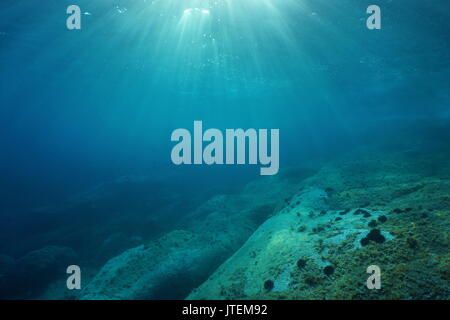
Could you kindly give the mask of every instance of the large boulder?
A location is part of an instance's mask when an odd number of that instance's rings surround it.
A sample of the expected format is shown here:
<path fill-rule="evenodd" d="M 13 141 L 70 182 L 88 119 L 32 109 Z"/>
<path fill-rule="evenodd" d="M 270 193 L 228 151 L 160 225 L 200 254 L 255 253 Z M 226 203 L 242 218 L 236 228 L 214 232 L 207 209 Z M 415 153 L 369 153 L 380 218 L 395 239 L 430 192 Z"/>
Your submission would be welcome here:
<path fill-rule="evenodd" d="M 337 247 L 345 245 L 347 251 L 357 250 L 362 247 L 361 240 L 367 236 L 370 229 L 367 225 L 369 215 L 375 219 L 386 212 L 374 211 L 362 208 L 357 208 L 349 210 L 330 210 L 327 193 L 321 189 L 313 187 L 309 187 L 302 190 L 295 195 L 283 210 L 263 223 L 251 236 L 241 248 L 224 263 L 200 286 L 191 292 L 187 299 L 237 299 L 268 298 L 267 294 L 274 294 L 269 298 L 275 298 L 277 293 L 282 295 L 289 290 L 298 290 L 303 289 L 295 274 L 298 269 L 303 269 L 303 277 L 301 281 L 312 286 L 334 270 L 331 253 Z M 378 236 L 387 241 L 393 238 L 390 234 L 383 232 Z"/>
<path fill-rule="evenodd" d="M 285 179 L 273 178 L 250 183 L 239 195 L 219 195 L 212 198 L 194 211 L 186 215 L 183 220 L 179 222 L 179 229 L 172 231 L 156 240 L 129 250 L 110 260 L 83 290 L 81 299 L 178 299 L 185 298 L 192 289 L 202 283 L 216 268 L 239 248 L 258 226 L 263 221 L 280 207 L 286 195 L 294 192 L 295 186 Z"/>
<path fill-rule="evenodd" d="M 191 288 L 196 286 L 205 280 L 205 275 L 209 274 L 232 252 L 233 244 L 224 242 L 216 238 L 213 233 L 206 235 L 198 235 L 185 230 L 174 230 L 157 241 L 146 246 L 143 245 L 126 251 L 122 254 L 110 260 L 82 292 L 82 299 L 155 299 L 184 298 L 189 292 Z"/>
<path fill-rule="evenodd" d="M 6 275 L 1 294 L 9 298 L 29 296 L 32 297 L 43 289 L 51 282 L 66 275 L 65 271 L 67 267 L 72 264 L 78 264 L 76 253 L 70 247 L 51 246 L 47 246 L 40 249 L 32 251 L 17 260 L 13 269 Z"/>

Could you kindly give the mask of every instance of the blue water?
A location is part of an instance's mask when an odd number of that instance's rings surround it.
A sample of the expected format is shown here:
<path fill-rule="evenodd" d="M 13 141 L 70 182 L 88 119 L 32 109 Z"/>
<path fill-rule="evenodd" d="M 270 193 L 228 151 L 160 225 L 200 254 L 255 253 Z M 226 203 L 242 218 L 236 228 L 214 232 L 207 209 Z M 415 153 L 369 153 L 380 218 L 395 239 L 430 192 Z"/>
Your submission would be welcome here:
<path fill-rule="evenodd" d="M 0 193 L 0 253 L 16 258 L 47 245 L 71 246 L 87 263 L 97 266 L 135 244 L 130 242 L 97 258 L 90 247 L 107 233 L 102 226 L 151 239 L 170 229 L 170 224 L 215 194 L 238 192 L 245 183 L 259 177 L 259 166 L 175 166 L 170 162 L 171 132 L 178 128 L 192 129 L 194 120 L 201 120 L 206 128 L 280 128 L 280 169 L 330 159 L 353 148 L 391 139 L 401 133 L 412 132 L 408 139 L 414 140 L 417 132 L 447 138 L 450 96 L 450 2 L 446 0 L 282 0 L 154 0 L 42 1 L 2 0 L 0 4 Z M 114 188 L 104 202 L 71 207 L 67 204 L 100 185 L 107 185 L 124 177 L 141 177 L 146 181 Z M 66 30 L 66 7 L 76 3 L 82 10 L 81 30 Z M 146 228 L 142 216 L 175 203 L 163 224 Z M 382 9 L 382 30 L 368 30 L 366 7 L 377 3 Z M 67 228 L 67 233 L 81 233 L 63 239 L 51 233 L 59 228 Z M 187 12 L 190 7 L 204 10 Z M 434 123 L 440 123 L 437 134 Z M 98 225 L 99 234 L 92 234 Z"/>

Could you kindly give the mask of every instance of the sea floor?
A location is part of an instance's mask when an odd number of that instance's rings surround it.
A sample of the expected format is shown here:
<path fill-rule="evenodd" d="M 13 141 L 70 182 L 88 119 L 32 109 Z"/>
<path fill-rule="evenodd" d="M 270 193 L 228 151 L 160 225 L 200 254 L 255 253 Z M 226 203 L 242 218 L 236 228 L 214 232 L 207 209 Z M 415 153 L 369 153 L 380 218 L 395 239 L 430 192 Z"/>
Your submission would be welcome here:
<path fill-rule="evenodd" d="M 390 152 L 364 148 L 349 153 L 322 166 L 318 172 L 307 178 L 303 178 L 301 168 L 292 168 L 276 178 L 258 180 L 251 183 L 238 195 L 217 195 L 188 216 L 185 229 L 171 231 L 156 241 L 141 247 L 129 250 L 106 264 L 82 292 L 81 298 L 91 299 L 128 298 L 173 298 L 173 287 L 180 288 L 177 299 L 186 293 L 187 299 L 449 299 L 450 287 L 450 168 L 447 150 L 434 149 L 432 153 L 409 149 Z M 366 285 L 368 276 L 367 267 L 377 265 L 381 271 L 381 290 L 369 290 Z"/>
<path fill-rule="evenodd" d="M 11 277 L 24 286 L 27 278 L 20 274 L 31 270 L 40 280 L 40 291 L 16 291 L 15 298 L 48 299 L 403 299 L 450 299 L 450 149 L 445 139 L 439 142 L 415 141 L 399 146 L 377 145 L 355 148 L 335 158 L 310 166 L 300 165 L 282 169 L 278 175 L 271 177 L 261 177 L 247 184 L 240 192 L 214 195 L 207 201 L 190 209 L 181 219 L 159 230 L 158 236 L 147 238 L 137 237 L 103 263 L 81 265 L 83 271 L 82 290 L 66 290 L 65 285 L 66 275 L 44 277 L 59 269 L 61 264 L 72 261 L 77 254 L 70 248 L 59 246 L 47 246 L 29 253 L 18 259 L 1 254 L 0 264 L 2 296 L 9 298 L 7 290 Z M 377 265 L 381 271 L 381 288 L 369 290 L 366 285 L 369 275 L 367 267 Z"/>
<path fill-rule="evenodd" d="M 187 299 L 448 299 L 450 292 L 450 193 L 450 167 L 445 154 L 412 154 L 408 152 L 378 153 L 375 149 L 352 153 L 323 167 L 317 174 L 301 182 L 297 193 L 287 201 L 285 207 L 259 227 L 239 250 L 224 263 L 200 286 L 191 292 Z M 377 265 L 381 271 L 381 290 L 369 290 L 366 285 L 368 276 L 367 267 Z"/>

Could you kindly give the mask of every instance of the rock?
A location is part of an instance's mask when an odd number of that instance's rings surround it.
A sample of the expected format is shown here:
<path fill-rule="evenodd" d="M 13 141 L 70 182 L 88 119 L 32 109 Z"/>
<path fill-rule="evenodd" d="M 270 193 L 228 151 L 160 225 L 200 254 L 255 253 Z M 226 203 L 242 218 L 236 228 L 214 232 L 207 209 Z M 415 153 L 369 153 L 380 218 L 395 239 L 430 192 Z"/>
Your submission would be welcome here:
<path fill-rule="evenodd" d="M 274 286 L 274 282 L 271 280 L 266 280 L 264 283 L 264 289 L 268 291 L 271 291 L 272 290 Z"/>
<path fill-rule="evenodd" d="M 299 259 L 297 262 L 297 266 L 299 269 L 303 269 L 306 265 L 307 261 L 306 259 Z"/>
<path fill-rule="evenodd" d="M 200 236 L 185 230 L 174 230 L 156 243 L 127 250 L 120 255 L 110 260 L 83 290 L 81 299 L 89 300 L 106 299 L 152 299 L 183 298 L 192 286 L 198 285 L 230 252 L 233 244 L 215 239 L 212 234 Z M 177 286 L 175 291 L 173 285 Z"/>
<path fill-rule="evenodd" d="M 419 245 L 418 244 L 417 240 L 411 237 L 408 237 L 407 239 L 407 243 L 410 248 L 415 248 Z"/>
<path fill-rule="evenodd" d="M 201 284 L 214 270 L 243 244 L 262 221 L 266 220 L 283 201 L 277 200 L 297 186 L 287 184 L 274 176 L 272 179 L 264 179 L 265 183 L 251 183 L 238 195 L 218 195 L 212 198 L 194 211 L 184 217 L 183 229 L 170 232 L 156 240 L 126 251 L 106 263 L 93 279 L 83 290 L 81 299 L 181 299 L 186 297 L 193 288 Z M 291 203 L 296 203 L 298 199 L 292 199 Z"/>
<path fill-rule="evenodd" d="M 71 248 L 56 246 L 46 246 L 46 247 L 30 252 L 18 259 L 13 270 L 9 274 L 6 285 L 9 289 L 9 296 L 26 293 L 32 295 L 45 288 L 51 282 L 66 275 L 65 272 L 67 266 L 78 263 L 76 254 Z"/>
<path fill-rule="evenodd" d="M 356 210 L 352 213 L 355 215 L 359 215 L 361 214 L 365 216 L 363 217 L 368 217 L 372 216 L 370 214 L 367 210 L 359 208 L 359 209 Z"/>
<path fill-rule="evenodd" d="M 375 217 L 386 212 L 365 209 L 359 214 L 353 214 L 358 208 L 349 210 L 349 214 L 341 215 L 342 210 L 331 210 L 328 204 L 328 200 L 325 192 L 314 187 L 305 187 L 292 198 L 301 204 L 294 208 L 287 206 L 265 221 L 249 238 L 241 248 L 228 259 L 203 283 L 189 294 L 188 299 L 200 299 L 204 297 L 211 299 L 235 299 L 247 297 L 258 298 L 262 297 L 267 298 L 279 293 L 291 291 L 301 295 L 307 295 L 307 291 L 297 290 L 304 284 L 313 287 L 319 284 L 334 272 L 334 262 L 336 258 L 332 253 L 339 249 L 347 252 L 360 249 L 360 239 L 366 236 L 370 231 L 360 225 L 364 220 L 364 211 Z M 270 278 L 273 282 L 273 287 L 269 292 L 261 285 Z M 296 232 L 299 222 L 313 232 Z M 392 240 L 387 234 L 382 234 L 388 240 Z M 338 222 L 332 223 L 338 217 L 342 219 Z M 324 209 L 328 214 L 319 215 Z"/>
<path fill-rule="evenodd" d="M 327 276 L 331 276 L 334 272 L 334 267 L 330 265 L 326 266 L 323 270 L 324 274 Z"/>
<path fill-rule="evenodd" d="M 371 217 L 371 214 L 367 212 L 365 212 L 363 216 L 366 218 Z"/>
<path fill-rule="evenodd" d="M 371 220 L 368 225 L 369 227 L 373 228 L 377 226 L 377 222 L 375 220 Z"/>
<path fill-rule="evenodd" d="M 361 239 L 361 245 L 365 246 L 366 245 L 371 241 L 378 243 L 383 243 L 386 239 L 381 233 L 379 229 L 372 229 L 367 235 L 365 238 Z"/>
<path fill-rule="evenodd" d="M 45 247 L 28 253 L 17 261 L 16 268 L 21 271 L 24 271 L 34 277 L 35 276 L 42 272 L 46 272 L 46 273 L 58 270 L 64 269 L 70 264 L 75 264 L 76 262 L 77 256 L 71 248 L 56 246 L 47 246 Z"/>

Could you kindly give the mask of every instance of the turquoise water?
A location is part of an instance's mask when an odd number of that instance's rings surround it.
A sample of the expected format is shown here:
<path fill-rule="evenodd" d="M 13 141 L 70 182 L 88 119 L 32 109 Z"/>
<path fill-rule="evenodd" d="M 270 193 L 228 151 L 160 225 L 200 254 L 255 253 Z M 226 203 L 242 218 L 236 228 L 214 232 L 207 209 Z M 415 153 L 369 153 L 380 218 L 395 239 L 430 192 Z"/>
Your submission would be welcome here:
<path fill-rule="evenodd" d="M 295 177 L 300 180 L 320 170 L 321 164 L 355 149 L 399 140 L 413 143 L 425 137 L 433 142 L 448 143 L 450 53 L 450 3 L 446 0 L 360 0 L 173 0 L 23 1 L 3 0 L 0 5 L 0 208 L 0 254 L 17 262 L 28 253 L 50 245 L 70 248 L 73 252 L 61 253 L 69 262 L 86 266 L 93 275 L 110 259 L 126 250 L 155 239 L 173 229 L 177 222 L 189 223 L 189 213 L 217 194 L 239 194 L 245 184 L 259 178 L 259 165 L 175 165 L 170 161 L 172 131 L 178 128 L 193 130 L 194 120 L 203 121 L 204 128 L 280 129 L 280 174 L 287 168 L 302 167 L 302 173 Z M 40 280 L 27 287 L 28 268 L 13 275 L 1 269 L 0 298 L 41 298 L 49 283 L 57 280 L 56 267 L 36 271 Z M 382 30 L 368 30 L 366 8 L 372 4 L 380 5 L 382 15 Z M 81 30 L 68 30 L 66 9 L 71 3 L 81 7 Z M 181 293 L 149 296 L 183 298 L 188 291 Z M 198 278 L 205 280 L 213 268 Z M 199 285 L 195 280 L 189 289 Z"/>

